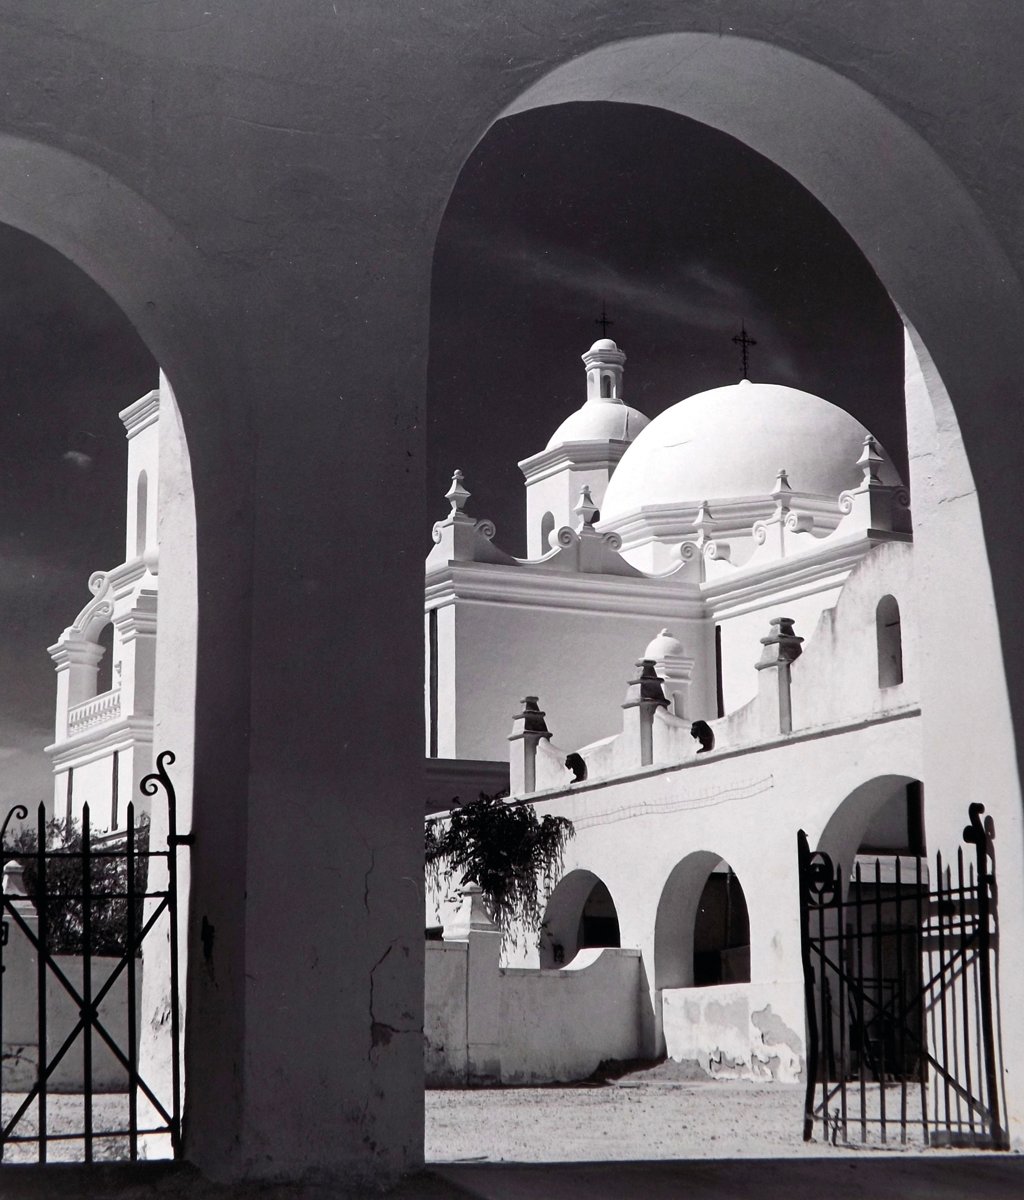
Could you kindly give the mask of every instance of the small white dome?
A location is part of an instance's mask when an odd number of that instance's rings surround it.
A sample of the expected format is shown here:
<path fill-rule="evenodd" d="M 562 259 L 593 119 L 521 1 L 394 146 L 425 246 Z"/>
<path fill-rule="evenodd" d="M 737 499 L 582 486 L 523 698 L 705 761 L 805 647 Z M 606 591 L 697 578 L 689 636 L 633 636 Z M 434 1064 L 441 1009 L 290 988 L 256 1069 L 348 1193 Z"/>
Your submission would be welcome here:
<path fill-rule="evenodd" d="M 590 349 L 588 353 L 592 354 L 609 351 L 619 351 L 617 344 L 611 339 L 607 338 L 597 339 Z"/>
<path fill-rule="evenodd" d="M 546 448 L 551 449 L 566 442 L 605 441 L 614 440 L 630 442 L 649 424 L 649 417 L 617 400 L 590 400 L 561 423 L 549 441 Z"/>
<path fill-rule="evenodd" d="M 671 635 L 668 629 L 664 629 L 647 645 L 642 658 L 659 662 L 671 657 L 681 657 L 685 655 L 684 647 L 680 641 Z"/>
<path fill-rule="evenodd" d="M 863 473 L 856 465 L 868 432 L 853 416 L 818 396 L 781 385 L 744 382 L 703 392 L 683 400 L 650 421 L 625 452 L 610 481 L 601 507 L 603 524 L 653 506 L 697 507 L 705 499 L 712 501 L 770 495 L 780 469 L 786 469 L 793 490 L 834 497 L 859 485 Z M 883 483 L 896 486 L 901 482 L 893 466 L 886 460 L 879 471 Z"/>

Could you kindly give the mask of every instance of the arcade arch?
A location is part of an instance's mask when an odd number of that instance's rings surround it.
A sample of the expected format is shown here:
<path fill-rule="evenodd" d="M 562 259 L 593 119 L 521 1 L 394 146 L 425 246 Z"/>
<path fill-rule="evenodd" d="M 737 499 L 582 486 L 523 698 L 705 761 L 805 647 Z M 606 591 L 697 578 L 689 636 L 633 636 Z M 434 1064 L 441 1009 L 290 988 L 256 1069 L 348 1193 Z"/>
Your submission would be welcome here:
<path fill-rule="evenodd" d="M 912 855 L 925 850 L 925 829 L 923 787 L 919 781 L 908 775 L 891 774 L 878 776 L 864 782 L 852 790 L 834 810 L 820 836 L 817 849 L 827 853 L 834 863 L 842 863 L 845 868 L 851 868 L 857 853 Z"/>
<path fill-rule="evenodd" d="M 726 861 L 713 852 L 695 851 L 677 863 L 667 878 L 658 903 L 654 935 L 655 989 L 671 989 L 750 981 L 750 931 L 746 900 L 741 883 Z"/>
<path fill-rule="evenodd" d="M 620 943 L 618 915 L 612 896 L 603 880 L 589 870 L 577 869 L 566 874 L 554 888 L 547 904 L 542 924 L 539 951 L 540 967 L 552 968 L 568 965 L 582 948 L 618 947 Z"/>

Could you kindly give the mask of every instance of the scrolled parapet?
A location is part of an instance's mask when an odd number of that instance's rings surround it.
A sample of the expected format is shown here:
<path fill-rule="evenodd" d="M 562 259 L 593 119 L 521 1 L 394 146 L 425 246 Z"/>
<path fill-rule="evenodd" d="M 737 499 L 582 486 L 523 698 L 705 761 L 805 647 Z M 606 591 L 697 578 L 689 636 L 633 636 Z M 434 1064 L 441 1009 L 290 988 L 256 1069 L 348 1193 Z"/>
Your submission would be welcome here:
<path fill-rule="evenodd" d="M 481 519 L 475 522 L 475 529 L 477 533 L 488 541 L 492 541 L 496 535 L 496 526 L 494 522 L 489 519 Z"/>
<path fill-rule="evenodd" d="M 615 552 L 619 552 L 622 547 L 622 538 L 617 532 L 609 531 L 602 534 L 602 540 L 605 545 Z"/>
<path fill-rule="evenodd" d="M 578 533 L 569 526 L 562 526 L 556 533 L 554 540 L 559 546 L 567 548 L 577 545 L 580 539 Z"/>
<path fill-rule="evenodd" d="M 813 515 L 806 513 L 801 513 L 791 510 L 787 514 L 785 520 L 785 527 L 788 531 L 796 533 L 810 533 L 814 531 L 815 523 Z"/>

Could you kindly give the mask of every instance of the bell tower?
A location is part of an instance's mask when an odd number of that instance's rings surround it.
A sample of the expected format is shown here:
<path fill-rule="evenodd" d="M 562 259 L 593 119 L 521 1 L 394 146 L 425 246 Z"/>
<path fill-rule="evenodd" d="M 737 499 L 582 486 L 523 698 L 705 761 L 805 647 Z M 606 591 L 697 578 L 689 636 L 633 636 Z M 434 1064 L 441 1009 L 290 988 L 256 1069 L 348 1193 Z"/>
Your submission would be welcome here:
<path fill-rule="evenodd" d="M 586 370 L 586 397 L 584 403 L 561 423 L 543 451 L 519 462 L 526 484 L 527 520 L 527 557 L 538 558 L 550 551 L 549 537 L 561 527 L 573 524 L 573 512 L 582 488 L 586 486 L 599 510 L 611 475 L 630 442 L 648 423 L 648 418 L 623 402 L 623 372 L 626 355 L 612 339 L 603 336 L 581 356 Z"/>

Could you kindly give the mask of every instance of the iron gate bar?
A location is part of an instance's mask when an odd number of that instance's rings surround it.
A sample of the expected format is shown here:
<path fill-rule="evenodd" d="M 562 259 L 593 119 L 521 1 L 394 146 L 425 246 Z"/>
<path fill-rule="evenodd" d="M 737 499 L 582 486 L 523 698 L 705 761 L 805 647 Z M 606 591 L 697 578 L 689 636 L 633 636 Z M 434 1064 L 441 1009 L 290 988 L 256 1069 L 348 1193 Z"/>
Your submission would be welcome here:
<path fill-rule="evenodd" d="M 166 750 L 157 757 L 155 772 L 141 780 L 140 790 L 149 797 L 164 791 L 167 804 L 167 836 L 165 849 L 139 848 L 135 839 L 140 830 L 133 802 L 127 806 L 127 830 L 122 849 L 111 849 L 109 837 L 98 847 L 92 831 L 88 804 L 83 805 L 81 850 L 47 849 L 45 806 L 39 805 L 35 851 L 7 852 L 8 858 L 35 862 L 37 931 L 30 927 L 13 903 L 29 898 L 1 896 L 0 914 L 11 919 L 36 952 L 38 1066 L 35 1082 L 0 1132 L 0 1159 L 6 1144 L 35 1142 L 40 1164 L 48 1161 L 48 1142 L 83 1140 L 86 1162 L 93 1162 L 97 1138 L 128 1138 L 130 1160 L 137 1161 L 139 1136 L 169 1135 L 173 1156 L 181 1156 L 180 1022 L 177 909 L 177 852 L 193 843 L 193 837 L 177 832 L 175 791 L 167 771 L 175 756 Z M 169 1112 L 139 1072 L 136 1007 L 138 995 L 137 954 L 160 919 L 168 920 L 172 1099 Z M 80 991 L 70 981 L 50 950 L 50 914 L 48 863 L 63 859 L 78 859 L 81 864 L 81 893 L 60 891 L 61 900 L 80 902 L 82 985 Z M 96 1129 L 93 1107 L 93 1037 L 95 1032 L 127 1074 L 128 1128 Z M 50 1078 L 78 1039 L 83 1043 L 83 1129 L 50 1134 L 47 1119 Z M 122 938 L 115 935 L 116 959 L 105 981 L 97 990 L 92 983 L 96 902 L 109 906 L 114 901 L 124 901 L 125 927 Z M 77 1008 L 79 1017 L 53 1057 L 47 1054 L 47 982 L 52 974 Z M 99 1008 L 121 976 L 126 974 L 128 1055 L 101 1022 Z M 126 890 L 95 891 L 91 868 L 101 860 L 127 863 Z M 149 890 L 148 880 L 140 887 L 135 876 L 141 862 L 151 865 L 154 859 L 166 859 L 166 888 Z M 138 1091 L 144 1095 L 163 1124 L 138 1124 Z M 35 1102 L 40 1126 L 34 1134 L 19 1134 L 16 1127 Z M 12 819 L 27 820 L 25 805 L 15 805 L 0 828 L 1 847 Z M 3 978 L 2 952 L 7 941 L 8 921 L 0 923 L 0 991 Z M 139 928 L 139 901 L 152 902 L 152 910 Z M 0 1003 L 0 1041 L 2 1045 L 2 1007 Z"/>

